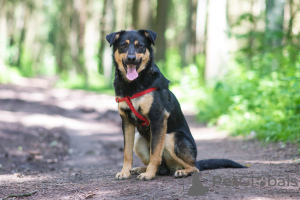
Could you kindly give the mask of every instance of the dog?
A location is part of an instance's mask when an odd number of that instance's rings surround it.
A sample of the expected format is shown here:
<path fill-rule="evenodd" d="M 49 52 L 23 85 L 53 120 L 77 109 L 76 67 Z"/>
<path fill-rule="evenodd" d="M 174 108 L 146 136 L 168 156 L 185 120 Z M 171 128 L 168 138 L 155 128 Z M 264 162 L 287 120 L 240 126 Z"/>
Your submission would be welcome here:
<path fill-rule="evenodd" d="M 105 37 L 111 46 L 113 46 L 113 60 L 115 68 L 115 75 L 114 84 L 116 100 L 118 107 L 119 113 L 122 119 L 122 127 L 124 138 L 124 164 L 121 172 L 117 173 L 115 179 L 120 180 L 130 178 L 131 175 L 138 175 L 136 179 L 143 180 L 151 180 L 157 175 L 169 175 L 174 174 L 175 178 L 185 177 L 202 170 L 224 168 L 247 168 L 244 166 L 231 160 L 223 159 L 212 159 L 196 161 L 197 151 L 196 144 L 191 133 L 187 122 L 183 114 L 179 103 L 175 96 L 168 88 L 170 81 L 164 77 L 153 60 L 154 59 L 152 47 L 155 43 L 157 35 L 154 31 L 148 30 L 138 30 L 126 31 L 123 30 L 111 33 Z M 132 169 L 133 157 L 133 150 L 147 167 L 138 167 Z M 138 133 L 134 132 L 137 127 Z"/>

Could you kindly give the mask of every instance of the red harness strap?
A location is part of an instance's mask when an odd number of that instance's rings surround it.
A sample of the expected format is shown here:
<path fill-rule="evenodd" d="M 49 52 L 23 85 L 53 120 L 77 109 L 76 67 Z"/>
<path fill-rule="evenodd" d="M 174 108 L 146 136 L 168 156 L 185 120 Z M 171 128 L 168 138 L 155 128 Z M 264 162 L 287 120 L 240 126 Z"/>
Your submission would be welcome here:
<path fill-rule="evenodd" d="M 143 121 L 145 121 L 140 125 L 145 126 L 149 126 L 150 124 L 148 120 L 143 116 L 137 112 L 132 104 L 131 99 L 133 99 L 139 97 L 143 95 L 151 92 L 157 89 L 158 88 L 151 88 L 147 89 L 138 93 L 137 93 L 132 96 L 131 97 L 127 96 L 123 98 L 120 98 L 116 97 L 116 101 L 117 103 L 121 102 L 126 101 L 127 105 L 129 106 L 131 110 L 136 116 L 138 118 Z"/>

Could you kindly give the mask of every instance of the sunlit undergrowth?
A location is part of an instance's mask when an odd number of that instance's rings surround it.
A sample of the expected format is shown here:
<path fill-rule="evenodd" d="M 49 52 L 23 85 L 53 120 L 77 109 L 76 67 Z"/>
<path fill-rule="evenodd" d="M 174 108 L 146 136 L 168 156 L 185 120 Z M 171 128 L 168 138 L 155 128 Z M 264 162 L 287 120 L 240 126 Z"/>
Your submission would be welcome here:
<path fill-rule="evenodd" d="M 18 78 L 23 76 L 18 72 L 20 71 L 15 68 L 7 68 L 9 69 L 4 68 L 2 72 L 1 74 L 0 72 L 0 83 L 14 83 L 13 79 L 14 80 Z"/>
<path fill-rule="evenodd" d="M 75 76 L 69 76 L 61 77 L 58 82 L 57 81 L 56 87 L 73 89 L 77 89 L 91 91 L 108 94 L 110 95 L 114 95 L 114 93 L 112 85 L 109 78 L 105 77 L 104 75 L 100 75 L 100 74 L 96 72 L 94 73 L 90 73 L 90 74 L 86 80 L 83 76 L 79 76 L 75 74 L 73 75 Z"/>
<path fill-rule="evenodd" d="M 287 76 L 279 71 L 273 72 L 263 77 L 259 76 L 253 71 L 236 70 L 226 77 L 224 81 L 217 83 L 215 87 L 207 90 L 208 94 L 206 99 L 200 99 L 199 104 L 200 111 L 198 118 L 203 121 L 208 121 L 214 124 L 218 123 L 219 125 L 235 134 L 241 134 L 245 135 L 252 132 L 256 134 L 258 138 L 270 141 L 294 141 L 300 138 L 300 98 L 299 77 L 295 76 Z"/>
<path fill-rule="evenodd" d="M 267 141 L 281 141 L 300 142 L 300 56 L 293 62 L 289 60 L 289 56 L 280 55 L 267 54 L 254 56 L 252 59 L 253 69 L 247 69 L 245 67 L 242 58 L 238 59 L 238 66 L 236 66 L 220 81 L 212 88 L 205 88 L 206 95 L 199 100 L 198 104 L 200 111 L 198 115 L 199 120 L 208 122 L 211 124 L 217 124 L 222 128 L 228 130 L 235 135 L 246 135 L 250 134 L 254 135 L 258 138 Z"/>

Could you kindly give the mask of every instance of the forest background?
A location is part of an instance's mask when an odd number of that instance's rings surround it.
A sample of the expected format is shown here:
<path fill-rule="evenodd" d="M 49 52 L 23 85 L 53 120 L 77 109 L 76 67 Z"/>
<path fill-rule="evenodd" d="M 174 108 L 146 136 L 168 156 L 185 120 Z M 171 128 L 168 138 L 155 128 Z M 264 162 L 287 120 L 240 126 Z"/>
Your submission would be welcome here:
<path fill-rule="evenodd" d="M 300 0 L 100 0 L 0 0 L 0 83 L 16 83 L 19 77 L 52 76 L 58 79 L 56 86 L 77 89 L 84 89 L 113 94 L 112 84 L 114 71 L 112 64 L 111 50 L 104 36 L 115 31 L 137 29 L 150 29 L 156 31 L 158 35 L 154 48 L 156 62 L 164 74 L 171 82 L 171 89 L 181 101 L 186 101 L 196 105 L 199 120 L 210 125 L 217 125 L 235 135 L 249 135 L 265 141 L 278 141 L 300 143 Z"/>

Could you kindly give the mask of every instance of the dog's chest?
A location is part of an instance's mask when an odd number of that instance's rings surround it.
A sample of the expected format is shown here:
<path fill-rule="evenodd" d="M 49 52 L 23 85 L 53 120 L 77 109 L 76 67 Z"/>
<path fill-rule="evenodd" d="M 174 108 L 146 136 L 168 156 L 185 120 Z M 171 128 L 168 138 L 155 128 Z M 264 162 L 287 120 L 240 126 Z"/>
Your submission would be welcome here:
<path fill-rule="evenodd" d="M 153 95 L 150 93 L 130 100 L 134 108 L 138 113 L 147 118 L 148 118 L 148 114 L 150 110 L 151 106 L 153 102 Z M 119 102 L 118 107 L 120 115 L 127 118 L 131 121 L 135 123 L 140 123 L 142 122 L 132 111 L 126 101 L 122 101 L 124 102 Z"/>

